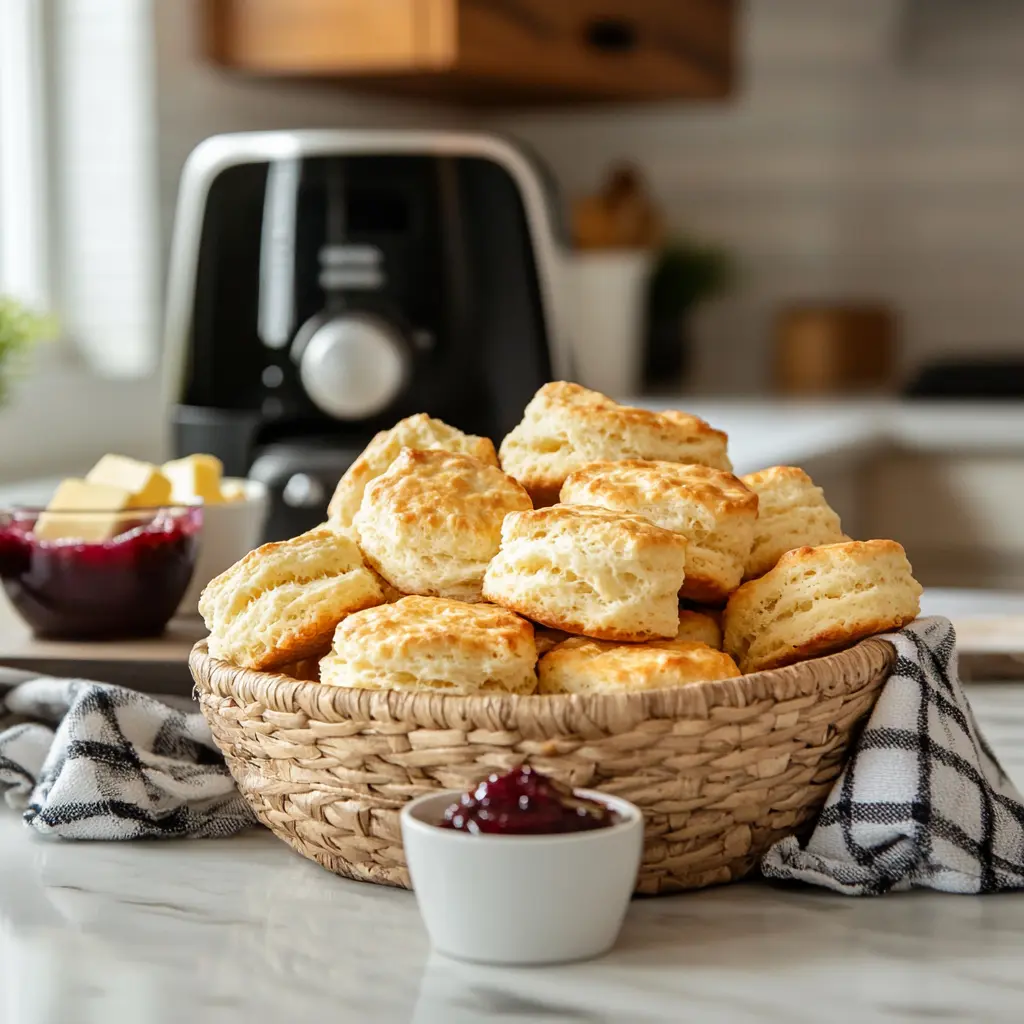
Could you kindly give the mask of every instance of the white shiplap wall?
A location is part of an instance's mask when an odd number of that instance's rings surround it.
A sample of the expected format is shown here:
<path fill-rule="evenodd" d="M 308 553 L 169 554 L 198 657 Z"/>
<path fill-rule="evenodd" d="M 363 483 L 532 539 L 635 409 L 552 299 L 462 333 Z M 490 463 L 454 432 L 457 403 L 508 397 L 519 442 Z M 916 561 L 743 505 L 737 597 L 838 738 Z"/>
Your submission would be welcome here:
<path fill-rule="evenodd" d="M 1007 53 L 1024 54 L 1024 47 L 1006 45 L 1007 30 L 1024 38 L 1024 3 L 973 34 L 970 60 L 933 38 L 924 54 L 905 33 L 904 0 L 748 0 L 741 15 L 743 81 L 735 100 L 723 106 L 680 105 L 509 115 L 493 123 L 535 145 L 571 194 L 595 187 L 609 162 L 627 156 L 644 167 L 674 226 L 728 244 L 740 259 L 743 280 L 736 294 L 706 311 L 699 328 L 697 390 L 752 392 L 766 387 L 772 313 L 780 302 L 802 298 L 871 297 L 891 300 L 904 314 L 904 366 L 936 354 L 987 349 L 1024 352 L 1024 113 L 1024 70 Z"/>

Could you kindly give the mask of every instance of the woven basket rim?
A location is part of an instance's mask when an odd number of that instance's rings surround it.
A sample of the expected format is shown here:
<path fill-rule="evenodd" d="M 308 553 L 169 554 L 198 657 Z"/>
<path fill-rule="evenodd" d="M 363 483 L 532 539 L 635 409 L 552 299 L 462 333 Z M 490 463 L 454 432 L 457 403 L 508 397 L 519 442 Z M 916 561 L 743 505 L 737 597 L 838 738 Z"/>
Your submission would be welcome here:
<path fill-rule="evenodd" d="M 743 707 L 764 699 L 782 700 L 817 695 L 829 697 L 840 696 L 860 689 L 866 677 L 889 672 L 895 659 L 895 650 L 889 642 L 873 635 L 840 652 L 806 660 L 783 668 L 767 670 L 729 679 L 688 684 L 684 686 L 630 693 L 554 694 L 521 695 L 492 693 L 468 696 L 429 692 L 357 690 L 297 679 L 278 672 L 264 672 L 238 666 L 210 656 L 205 638 L 194 645 L 188 661 L 197 689 L 248 703 L 258 702 L 271 711 L 290 713 L 301 710 L 314 717 L 337 721 L 365 714 L 370 705 L 396 719 L 411 717 L 439 720 L 459 718 L 499 723 L 514 714 L 544 713 L 544 717 L 601 720 L 622 717 L 635 720 L 672 717 L 706 717 L 710 708 L 720 706 Z"/>

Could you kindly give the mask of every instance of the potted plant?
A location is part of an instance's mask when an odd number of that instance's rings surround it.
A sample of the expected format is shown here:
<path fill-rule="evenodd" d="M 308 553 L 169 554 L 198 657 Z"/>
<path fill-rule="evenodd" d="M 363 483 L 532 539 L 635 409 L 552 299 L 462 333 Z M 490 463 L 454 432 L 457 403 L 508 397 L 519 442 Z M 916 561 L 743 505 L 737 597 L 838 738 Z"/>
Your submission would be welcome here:
<path fill-rule="evenodd" d="M 32 311 L 13 298 L 0 295 L 0 406 L 8 399 L 13 379 L 25 366 L 28 354 L 36 343 L 53 336 L 54 324 L 50 318 Z"/>
<path fill-rule="evenodd" d="M 629 164 L 612 165 L 597 193 L 577 199 L 573 208 L 573 231 L 574 251 L 568 260 L 568 292 L 572 306 L 572 322 L 577 371 L 582 384 L 621 399 L 638 394 L 641 386 L 646 317 L 645 300 L 647 283 L 653 262 L 665 234 L 662 214 L 649 191 L 641 169 Z"/>
<path fill-rule="evenodd" d="M 647 301 L 647 332 L 643 376 L 644 388 L 656 390 L 678 389 L 688 368 L 690 317 L 697 306 L 726 292 L 734 280 L 734 268 L 729 253 L 719 248 L 686 239 L 676 239 L 665 246 L 657 256 L 648 282 Z"/>

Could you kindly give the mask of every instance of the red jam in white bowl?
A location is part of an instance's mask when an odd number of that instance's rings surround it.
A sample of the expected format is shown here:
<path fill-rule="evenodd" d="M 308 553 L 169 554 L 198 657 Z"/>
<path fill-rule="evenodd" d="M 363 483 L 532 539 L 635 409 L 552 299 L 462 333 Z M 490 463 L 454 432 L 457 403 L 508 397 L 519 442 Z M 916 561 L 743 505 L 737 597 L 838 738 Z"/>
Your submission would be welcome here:
<path fill-rule="evenodd" d="M 504 775 L 493 774 L 446 809 L 439 827 L 479 834 L 512 835 L 545 835 L 586 831 L 614 826 L 619 820 L 615 812 L 600 802 L 576 795 L 570 788 L 524 765 Z"/>

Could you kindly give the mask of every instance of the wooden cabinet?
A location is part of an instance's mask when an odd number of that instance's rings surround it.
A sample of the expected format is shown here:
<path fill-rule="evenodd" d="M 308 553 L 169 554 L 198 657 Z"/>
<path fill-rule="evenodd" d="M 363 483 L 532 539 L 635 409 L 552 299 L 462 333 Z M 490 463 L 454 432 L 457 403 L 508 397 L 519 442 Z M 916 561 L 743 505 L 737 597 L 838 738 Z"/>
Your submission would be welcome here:
<path fill-rule="evenodd" d="M 207 54 L 220 65 L 255 74 L 335 77 L 379 91 L 408 95 L 441 97 L 472 103 L 547 102 L 721 97 L 729 93 L 734 75 L 736 0 L 206 0 Z"/>

